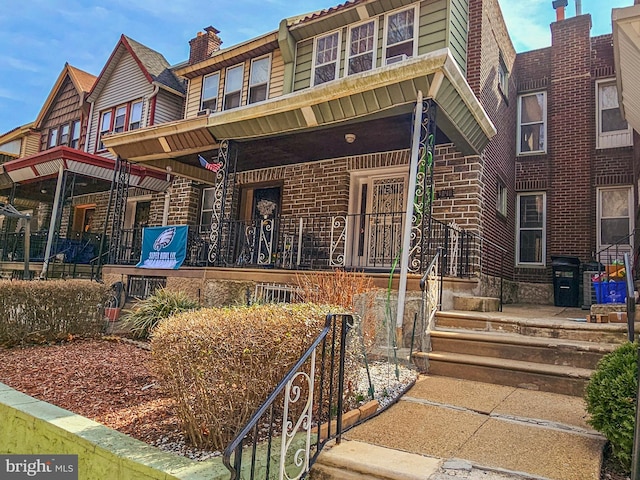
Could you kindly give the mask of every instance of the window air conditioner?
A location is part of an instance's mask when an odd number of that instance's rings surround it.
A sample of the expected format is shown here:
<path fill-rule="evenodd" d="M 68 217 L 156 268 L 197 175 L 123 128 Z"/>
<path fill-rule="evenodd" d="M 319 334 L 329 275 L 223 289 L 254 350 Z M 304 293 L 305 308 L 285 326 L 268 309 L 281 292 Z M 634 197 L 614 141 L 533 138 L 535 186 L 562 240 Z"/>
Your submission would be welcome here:
<path fill-rule="evenodd" d="M 209 116 L 211 113 L 211 109 L 207 108 L 208 109 L 205 109 L 198 111 L 197 115 L 198 117 L 203 116 Z"/>
<path fill-rule="evenodd" d="M 386 65 L 390 65 L 396 63 L 401 62 L 409 58 L 406 54 L 400 54 L 386 59 Z"/>

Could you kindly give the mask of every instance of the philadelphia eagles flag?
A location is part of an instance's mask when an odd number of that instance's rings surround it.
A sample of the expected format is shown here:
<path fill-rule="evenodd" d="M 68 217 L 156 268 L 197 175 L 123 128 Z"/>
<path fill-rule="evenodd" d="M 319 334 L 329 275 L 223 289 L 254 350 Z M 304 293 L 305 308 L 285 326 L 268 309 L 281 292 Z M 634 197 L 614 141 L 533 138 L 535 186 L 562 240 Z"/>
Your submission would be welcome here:
<path fill-rule="evenodd" d="M 140 261 L 136 266 L 138 268 L 161 269 L 179 269 L 185 259 L 186 253 L 188 226 L 166 226 L 164 227 L 147 227 L 143 229 L 142 246 L 142 251 Z"/>

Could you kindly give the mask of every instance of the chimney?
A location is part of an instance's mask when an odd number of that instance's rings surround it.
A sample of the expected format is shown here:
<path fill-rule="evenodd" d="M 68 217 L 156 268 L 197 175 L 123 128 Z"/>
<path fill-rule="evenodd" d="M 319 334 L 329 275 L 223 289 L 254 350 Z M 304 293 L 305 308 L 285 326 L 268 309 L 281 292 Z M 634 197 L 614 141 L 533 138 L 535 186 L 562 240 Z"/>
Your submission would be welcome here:
<path fill-rule="evenodd" d="M 189 65 L 194 64 L 205 60 L 211 56 L 213 52 L 218 51 L 222 42 L 222 41 L 218 35 L 219 31 L 210 25 L 209 27 L 204 28 L 204 32 L 198 32 L 196 37 L 189 41 L 190 48 Z"/>
<path fill-rule="evenodd" d="M 565 8 L 568 4 L 568 0 L 553 0 L 552 3 L 553 7 L 556 11 L 556 21 L 561 21 L 565 19 Z"/>

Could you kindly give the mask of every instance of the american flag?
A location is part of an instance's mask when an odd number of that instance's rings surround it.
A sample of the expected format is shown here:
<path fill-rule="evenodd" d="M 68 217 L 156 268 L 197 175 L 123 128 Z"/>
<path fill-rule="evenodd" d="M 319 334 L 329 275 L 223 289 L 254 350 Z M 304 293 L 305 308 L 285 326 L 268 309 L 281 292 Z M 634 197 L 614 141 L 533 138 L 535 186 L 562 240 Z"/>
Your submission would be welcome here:
<path fill-rule="evenodd" d="M 200 162 L 201 166 L 213 172 L 218 172 L 223 165 L 221 162 L 215 163 L 209 163 L 205 158 L 198 154 L 198 158 Z"/>

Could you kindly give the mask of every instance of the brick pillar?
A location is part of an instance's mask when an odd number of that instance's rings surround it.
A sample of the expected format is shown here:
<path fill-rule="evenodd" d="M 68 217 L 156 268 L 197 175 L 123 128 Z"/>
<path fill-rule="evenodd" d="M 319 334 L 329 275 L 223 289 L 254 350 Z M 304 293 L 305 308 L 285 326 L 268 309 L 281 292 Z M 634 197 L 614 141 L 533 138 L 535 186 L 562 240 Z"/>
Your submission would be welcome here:
<path fill-rule="evenodd" d="M 547 99 L 548 119 L 548 153 L 550 157 L 550 188 L 548 192 L 547 216 L 547 256 L 561 254 L 578 256 L 584 261 L 590 259 L 590 239 L 595 226 L 592 220 L 591 169 L 594 132 L 593 119 L 595 115 L 590 71 L 591 47 L 590 35 L 591 15 L 582 15 L 551 24 L 552 41 L 551 52 L 551 76 Z"/>
<path fill-rule="evenodd" d="M 197 36 L 189 41 L 190 49 L 189 64 L 193 64 L 198 63 L 210 57 L 212 53 L 220 49 L 222 41 L 218 35 L 219 31 L 210 25 L 204 29 L 204 32 L 198 32 Z"/>

